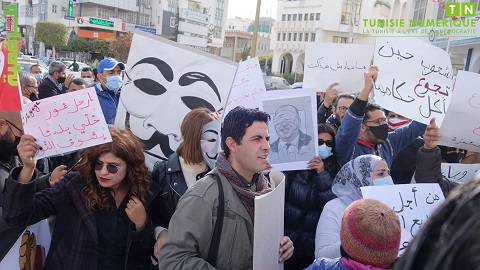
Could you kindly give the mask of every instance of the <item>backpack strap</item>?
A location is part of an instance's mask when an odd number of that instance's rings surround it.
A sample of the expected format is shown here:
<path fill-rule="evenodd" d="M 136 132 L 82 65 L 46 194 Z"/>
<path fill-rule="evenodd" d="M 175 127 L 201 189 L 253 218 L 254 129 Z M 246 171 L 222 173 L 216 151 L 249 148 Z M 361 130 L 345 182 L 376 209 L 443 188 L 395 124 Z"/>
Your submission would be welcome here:
<path fill-rule="evenodd" d="M 222 229 L 223 225 L 223 221 L 225 213 L 225 202 L 224 195 L 223 186 L 219 177 L 217 174 L 212 174 L 216 180 L 218 185 L 219 191 L 219 197 L 218 195 L 219 204 L 217 210 L 217 217 L 214 228 L 213 233 L 212 241 L 211 242 L 207 260 L 212 266 L 216 266 L 215 265 L 217 258 Z"/>

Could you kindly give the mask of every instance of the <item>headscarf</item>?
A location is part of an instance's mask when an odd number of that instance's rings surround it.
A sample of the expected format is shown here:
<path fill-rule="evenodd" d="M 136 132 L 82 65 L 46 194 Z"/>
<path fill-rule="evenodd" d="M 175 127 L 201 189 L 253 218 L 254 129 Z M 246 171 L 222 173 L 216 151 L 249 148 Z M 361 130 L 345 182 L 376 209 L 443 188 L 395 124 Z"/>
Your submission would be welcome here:
<path fill-rule="evenodd" d="M 367 186 L 371 186 L 373 182 L 373 171 L 376 166 L 382 159 L 381 157 L 374 155 L 362 155 L 346 163 L 340 170 L 334 180 L 332 190 L 335 195 L 347 205 L 351 204 L 354 201 L 362 198 L 362 195 L 360 187 Z"/>

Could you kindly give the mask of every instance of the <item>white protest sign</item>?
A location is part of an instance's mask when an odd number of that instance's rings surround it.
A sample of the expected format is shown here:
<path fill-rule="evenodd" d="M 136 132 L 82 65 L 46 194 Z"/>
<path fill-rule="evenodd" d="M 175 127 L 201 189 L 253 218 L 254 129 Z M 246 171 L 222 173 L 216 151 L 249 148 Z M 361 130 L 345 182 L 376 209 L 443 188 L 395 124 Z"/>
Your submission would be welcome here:
<path fill-rule="evenodd" d="M 219 115 L 223 114 L 229 93 L 238 64 L 215 55 L 156 36 L 144 32 L 136 29 L 132 40 L 121 93 L 114 125 L 121 128 L 128 127 L 143 143 L 147 166 L 151 169 L 156 161 L 165 160 L 174 153 L 182 140 L 180 126 L 185 116 L 194 109 L 204 107 Z"/>
<path fill-rule="evenodd" d="M 456 182 L 464 182 L 472 179 L 476 174 L 480 172 L 480 164 L 471 164 L 451 163 L 441 163 L 441 167 L 442 175 L 448 179 L 448 180 Z"/>
<path fill-rule="evenodd" d="M 112 141 L 107 125 L 105 120 L 94 88 L 88 88 L 88 89 L 55 96 L 23 105 L 21 117 L 25 133 L 33 136 L 37 142 L 43 149 L 38 151 L 35 158 L 39 159 L 61 154 Z"/>
<path fill-rule="evenodd" d="M 340 84 L 334 88 L 339 92 L 359 92 L 363 86 L 364 82 L 364 78 L 363 73 L 369 68 L 373 52 L 373 46 L 369 45 L 353 44 L 318 43 L 308 43 L 305 47 L 305 62 L 303 88 L 314 88 L 318 91 L 324 92 L 330 84 L 337 82 Z"/>
<path fill-rule="evenodd" d="M 378 77 L 375 86 L 375 99 L 376 103 L 387 109 L 419 122 L 428 124 L 431 118 L 435 116 L 437 125 L 441 125 L 451 100 L 454 81 L 452 65 L 448 54 L 442 49 L 434 46 L 415 38 L 377 38 L 374 53 L 374 63 L 379 69 Z"/>
<path fill-rule="evenodd" d="M 283 270 L 283 263 L 278 263 L 279 255 L 279 250 L 280 242 L 284 234 L 284 214 L 285 186 L 284 175 L 280 172 L 272 172 L 270 173 L 272 180 L 277 184 L 274 190 L 266 194 L 255 197 L 255 214 L 254 237 L 253 262 L 253 269 L 258 270 L 266 269 L 277 270 Z"/>
<path fill-rule="evenodd" d="M 480 74 L 473 73 L 471 72 L 459 71 L 456 81 L 454 95 L 446 117 L 440 129 L 441 134 L 441 138 L 438 144 L 457 148 L 470 150 L 476 152 L 480 152 L 480 121 L 479 117 L 480 111 L 480 90 L 478 87 L 480 79 Z"/>
<path fill-rule="evenodd" d="M 298 89 L 271 91 L 264 92 L 261 98 L 260 110 L 264 111 L 270 115 L 271 120 L 268 124 L 270 139 L 270 153 L 268 158 L 273 170 L 279 171 L 302 170 L 307 169 L 308 162 L 318 154 L 317 112 L 316 107 L 316 93 L 314 89 L 303 89 Z"/>
<path fill-rule="evenodd" d="M 403 185 L 375 186 L 361 187 L 362 194 L 363 198 L 368 198 L 377 200 L 382 202 L 393 209 L 399 218 L 402 231 L 399 255 L 403 254 L 404 251 L 413 237 L 414 237 L 434 210 L 443 202 L 444 198 L 443 194 L 438 184 L 401 184 Z"/>
<path fill-rule="evenodd" d="M 256 57 L 239 63 L 231 89 L 227 101 L 223 115 L 224 118 L 229 111 L 238 106 L 242 106 L 246 108 L 259 108 L 259 97 L 260 93 L 265 92 L 265 86 L 262 73 L 260 67 L 259 62 L 257 57 Z"/>

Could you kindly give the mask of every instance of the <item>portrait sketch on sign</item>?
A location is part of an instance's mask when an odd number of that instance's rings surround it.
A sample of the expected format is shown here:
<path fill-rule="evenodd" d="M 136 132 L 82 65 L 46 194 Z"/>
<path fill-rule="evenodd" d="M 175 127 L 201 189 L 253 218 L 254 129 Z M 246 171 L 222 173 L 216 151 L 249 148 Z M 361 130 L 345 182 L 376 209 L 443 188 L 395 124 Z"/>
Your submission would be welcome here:
<path fill-rule="evenodd" d="M 269 123 L 270 147 L 269 161 L 272 165 L 274 170 L 285 170 L 306 169 L 307 162 L 315 156 L 316 151 L 318 134 L 316 134 L 316 119 L 313 119 L 316 112 L 312 107 L 312 100 L 316 99 L 308 94 L 312 91 L 294 90 L 278 92 L 274 99 L 264 99 L 262 102 L 262 109 L 270 115 L 271 119 Z M 279 94 L 287 94 L 287 98 L 279 98 Z"/>
<path fill-rule="evenodd" d="M 151 169 L 155 161 L 167 159 L 176 150 L 182 139 L 180 128 L 181 123 L 187 113 L 196 108 L 205 107 L 218 114 L 222 114 L 236 69 L 236 63 L 166 40 L 162 38 L 136 32 L 132 41 L 124 82 L 120 98 L 115 126 L 120 127 L 129 126 L 133 133 L 141 140 L 145 147 L 147 164 Z"/>

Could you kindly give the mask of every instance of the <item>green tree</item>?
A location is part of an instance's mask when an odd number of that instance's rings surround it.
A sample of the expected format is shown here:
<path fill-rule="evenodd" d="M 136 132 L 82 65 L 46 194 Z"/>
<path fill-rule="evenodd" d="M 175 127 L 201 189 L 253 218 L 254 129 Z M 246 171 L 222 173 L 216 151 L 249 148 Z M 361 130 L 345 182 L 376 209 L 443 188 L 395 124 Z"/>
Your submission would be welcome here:
<path fill-rule="evenodd" d="M 260 67 L 263 72 L 265 72 L 265 62 L 267 62 L 267 75 L 271 75 L 272 65 L 273 57 L 273 53 L 268 54 L 270 55 L 263 55 L 258 57 L 259 59 L 259 61 Z"/>
<path fill-rule="evenodd" d="M 248 56 L 250 56 L 251 47 L 246 47 L 242 50 L 241 54 L 241 58 L 243 62 L 244 61 L 248 59 Z"/>
<path fill-rule="evenodd" d="M 51 46 L 53 53 L 53 61 L 55 59 L 56 50 L 55 52 L 56 47 L 61 47 L 67 45 L 68 36 L 67 38 L 68 32 L 68 28 L 64 24 L 56 22 L 42 21 L 36 22 L 35 35 L 36 40 L 42 42 L 47 46 Z"/>
<path fill-rule="evenodd" d="M 73 38 L 68 40 L 68 42 L 66 46 L 62 48 L 56 48 L 63 51 L 68 51 L 80 53 L 90 52 L 92 49 L 92 43 L 87 40 L 88 39 L 82 38 Z"/>
<path fill-rule="evenodd" d="M 113 54 L 110 50 L 109 48 L 110 44 L 110 41 L 106 40 L 102 40 L 96 39 L 92 42 L 92 51 L 107 57 L 109 56 L 113 56 Z"/>
<path fill-rule="evenodd" d="M 126 34 L 120 35 L 120 37 L 115 40 L 110 42 L 109 48 L 110 50 L 113 54 L 116 59 L 117 60 L 123 62 L 127 62 L 130 49 L 133 36 L 133 33 L 128 33 Z"/>

